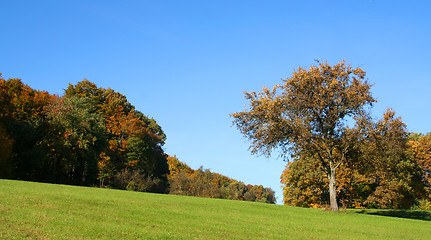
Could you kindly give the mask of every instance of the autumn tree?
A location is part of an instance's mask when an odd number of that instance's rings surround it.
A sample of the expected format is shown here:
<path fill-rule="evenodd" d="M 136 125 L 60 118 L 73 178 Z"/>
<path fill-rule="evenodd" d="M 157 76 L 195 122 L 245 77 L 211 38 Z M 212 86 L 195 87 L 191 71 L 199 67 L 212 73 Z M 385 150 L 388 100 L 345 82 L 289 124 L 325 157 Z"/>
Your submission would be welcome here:
<path fill-rule="evenodd" d="M 262 93 L 250 92 L 245 92 L 246 99 L 250 101 L 249 109 L 231 115 L 234 119 L 234 123 L 244 136 L 252 141 L 251 147 L 252 153 L 261 153 L 268 156 L 277 148 L 281 150 L 283 156 L 287 157 L 289 153 L 293 154 L 304 151 L 313 156 L 321 163 L 329 182 L 329 192 L 331 209 L 337 212 L 338 206 L 336 192 L 336 170 L 345 161 L 357 141 L 360 131 L 356 131 L 348 126 L 347 120 L 355 121 L 367 115 L 366 107 L 370 105 L 375 101 L 370 92 L 371 85 L 365 79 L 365 72 L 359 68 L 354 69 L 344 61 L 332 66 L 325 62 L 317 61 L 318 66 L 312 66 L 308 69 L 299 68 L 293 72 L 292 76 L 284 80 L 282 85 L 277 85 L 271 90 L 264 87 Z"/>
<path fill-rule="evenodd" d="M 242 182 L 238 181 L 235 181 L 228 185 L 228 186 L 226 189 L 227 193 L 227 197 L 228 199 L 237 200 L 245 200 L 244 197 L 248 190 L 247 186 Z"/>
<path fill-rule="evenodd" d="M 428 201 L 431 201 L 431 133 L 423 135 L 424 134 L 413 134 L 409 137 L 408 146 L 408 153 L 409 157 L 415 161 L 421 168 L 421 172 L 423 184 L 425 188 L 427 196 L 426 197 Z"/>
<path fill-rule="evenodd" d="M 34 90 L 17 78 L 5 80 L 0 73 L 0 139 L 3 151 L 1 159 L 2 170 L 0 172 L 1 176 L 15 179 L 30 180 L 41 179 L 41 173 L 38 171 L 43 154 L 36 150 L 37 143 L 43 139 L 45 130 L 47 126 L 44 122 L 46 115 L 44 108 L 56 97 L 44 91 Z"/>
<path fill-rule="evenodd" d="M 375 122 L 370 118 L 360 120 L 361 128 L 366 136 L 351 153 L 349 158 L 340 165 L 337 171 L 337 189 L 338 199 L 345 207 L 366 208 L 391 208 L 395 209 L 412 207 L 418 199 L 422 198 L 424 191 L 424 186 L 421 181 L 421 166 L 416 162 L 420 158 L 418 153 L 421 148 L 417 146 L 416 138 L 411 136 L 410 141 L 411 147 L 408 146 L 409 135 L 406 128 L 400 117 L 395 117 L 395 112 L 389 109 L 384 114 L 382 119 Z M 316 161 L 315 157 L 302 153 L 295 157 L 292 162 L 288 164 L 281 177 L 281 181 L 284 186 L 284 194 L 285 204 L 289 205 L 311 207 L 329 204 L 327 188 L 328 180 L 323 178 L 323 168 L 320 162 Z"/>
<path fill-rule="evenodd" d="M 196 170 L 191 169 L 188 165 L 178 160 L 176 156 L 168 156 L 168 162 L 170 173 L 168 177 L 170 188 L 169 194 L 203 197 L 227 199 L 271 203 L 276 203 L 275 192 L 270 188 L 266 188 L 261 185 L 246 185 L 242 182 L 238 181 L 217 173 L 212 172 L 208 169 L 204 169 L 202 166 Z"/>
<path fill-rule="evenodd" d="M 293 206 L 306 207 L 320 207 L 329 203 L 328 184 L 328 180 L 326 179 L 322 168 L 320 162 L 315 159 L 308 158 L 302 155 L 300 158 L 294 160 L 286 165 L 286 167 L 281 176 L 281 182 L 283 186 L 283 196 L 284 204 Z"/>
<path fill-rule="evenodd" d="M 329 199 L 328 182 L 321 163 L 315 157 L 302 154 L 293 159 L 286 167 L 281 176 L 281 182 L 283 186 L 283 195 L 285 204 L 295 206 L 316 208 L 325 206 L 330 204 Z M 369 206 L 368 197 L 374 192 L 376 187 L 375 182 L 375 178 L 371 174 L 375 169 L 371 170 L 371 164 L 374 168 L 372 157 L 361 159 L 357 157 L 351 156 L 351 161 L 345 161 L 337 168 L 337 200 L 343 207 L 356 208 L 365 208 Z M 368 163 L 362 161 L 369 161 Z"/>
<path fill-rule="evenodd" d="M 372 190 L 371 194 L 367 197 L 366 203 L 371 207 L 386 208 L 402 208 L 407 209 L 411 207 L 415 204 L 416 199 L 420 199 L 424 193 L 424 189 L 421 180 L 421 169 L 417 162 L 408 156 L 408 146 L 409 134 L 406 127 L 406 124 L 402 122 L 401 118 L 395 116 L 395 111 L 389 109 L 383 114 L 383 118 L 375 123 L 371 123 L 368 131 L 368 136 L 362 144 L 361 151 L 361 165 L 357 168 L 364 173 L 370 181 L 369 186 Z"/>
<path fill-rule="evenodd" d="M 168 185 L 167 175 L 169 172 L 166 156 L 162 148 L 166 137 L 162 129 L 153 118 L 149 118 L 142 113 L 136 110 L 134 106 L 127 100 L 126 96 L 111 89 L 104 89 L 85 79 L 75 85 L 70 84 L 65 91 L 65 98 L 83 98 L 91 100 L 95 109 L 95 113 L 103 117 L 107 144 L 107 147 L 100 154 L 98 160 L 98 178 L 101 186 L 109 185 L 115 187 L 123 188 L 128 186 L 128 182 L 124 183 L 124 181 L 133 181 L 136 186 L 130 185 L 129 189 L 134 189 L 165 193 Z"/>
<path fill-rule="evenodd" d="M 247 201 L 251 201 L 269 203 L 275 203 L 276 199 L 275 198 L 275 193 L 272 189 L 263 187 L 262 185 L 247 185 L 247 190 L 245 194 L 244 195 L 244 200 Z"/>
<path fill-rule="evenodd" d="M 167 159 L 169 170 L 169 176 L 171 177 L 182 172 L 183 172 L 188 175 L 192 175 L 194 171 L 192 168 L 191 168 L 186 164 L 180 161 L 179 160 L 176 156 L 168 156 Z"/>

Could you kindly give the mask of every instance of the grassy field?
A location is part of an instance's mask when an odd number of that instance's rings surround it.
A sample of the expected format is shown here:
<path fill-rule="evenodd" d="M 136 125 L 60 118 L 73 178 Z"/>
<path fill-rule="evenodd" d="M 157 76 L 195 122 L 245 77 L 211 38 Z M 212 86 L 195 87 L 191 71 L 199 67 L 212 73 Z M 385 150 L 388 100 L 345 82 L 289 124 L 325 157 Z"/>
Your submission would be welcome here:
<path fill-rule="evenodd" d="M 335 213 L 314 209 L 307 209 L 259 203 L 143 193 L 104 189 L 4 180 L 0 180 L 0 239 L 431 239 L 431 221 L 365 214 L 350 211 Z"/>

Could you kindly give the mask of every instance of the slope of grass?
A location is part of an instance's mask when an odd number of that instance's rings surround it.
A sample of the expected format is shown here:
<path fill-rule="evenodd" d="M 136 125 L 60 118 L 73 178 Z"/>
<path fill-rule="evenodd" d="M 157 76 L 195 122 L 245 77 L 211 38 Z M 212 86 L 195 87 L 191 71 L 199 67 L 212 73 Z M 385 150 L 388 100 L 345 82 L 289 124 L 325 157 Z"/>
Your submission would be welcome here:
<path fill-rule="evenodd" d="M 335 213 L 312 209 L 306 209 L 250 202 L 143 193 L 104 189 L 4 180 L 0 180 L 0 239 L 168 239 L 431 239 L 431 223 L 427 221 L 353 213 Z"/>

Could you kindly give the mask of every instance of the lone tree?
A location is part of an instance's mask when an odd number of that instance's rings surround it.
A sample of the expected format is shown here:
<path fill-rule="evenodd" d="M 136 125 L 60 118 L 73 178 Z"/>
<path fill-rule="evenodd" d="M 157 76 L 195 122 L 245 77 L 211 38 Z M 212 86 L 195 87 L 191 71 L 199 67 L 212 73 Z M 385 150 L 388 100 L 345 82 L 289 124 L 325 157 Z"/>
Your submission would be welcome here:
<path fill-rule="evenodd" d="M 338 211 L 336 187 L 336 171 L 342 162 L 346 160 L 360 138 L 360 121 L 368 116 L 367 106 L 371 106 L 376 101 L 371 95 L 370 90 L 371 86 L 365 79 L 365 72 L 359 68 L 354 69 L 343 61 L 333 66 L 329 65 L 327 62 L 317 61 L 317 66 L 312 66 L 308 69 L 299 68 L 294 71 L 291 77 L 283 80 L 284 84 L 275 86 L 272 91 L 264 86 L 261 93 L 251 92 L 245 92 L 245 96 L 250 102 L 249 108 L 244 111 L 231 114 L 234 119 L 233 123 L 252 143 L 250 147 L 253 154 L 260 153 L 269 157 L 275 148 L 280 148 L 282 157 L 298 154 L 305 154 L 320 162 L 329 181 L 330 204 L 333 211 Z M 349 128 L 347 121 L 357 123 L 355 128 Z"/>

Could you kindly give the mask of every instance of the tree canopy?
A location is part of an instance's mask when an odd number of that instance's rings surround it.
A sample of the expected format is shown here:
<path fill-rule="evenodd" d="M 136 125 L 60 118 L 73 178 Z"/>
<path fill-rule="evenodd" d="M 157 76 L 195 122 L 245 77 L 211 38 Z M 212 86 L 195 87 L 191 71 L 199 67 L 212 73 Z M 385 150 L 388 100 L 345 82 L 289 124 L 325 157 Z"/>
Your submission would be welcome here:
<path fill-rule="evenodd" d="M 359 68 L 354 69 L 343 61 L 332 66 L 325 62 L 317 61 L 317 66 L 312 66 L 308 69 L 299 68 L 295 70 L 290 78 L 285 79 L 281 85 L 277 85 L 271 90 L 265 87 L 261 93 L 246 92 L 245 96 L 250 102 L 249 108 L 242 112 L 238 112 L 231 115 L 234 119 L 234 123 L 245 136 L 252 141 L 251 149 L 253 153 L 262 153 L 269 156 L 275 148 L 281 149 L 284 156 L 294 155 L 303 152 L 315 157 L 320 163 L 329 180 L 329 186 L 331 209 L 337 211 L 338 207 L 336 196 L 336 169 L 349 157 L 349 153 L 354 149 L 355 141 L 361 135 L 360 124 L 353 128 L 348 127 L 347 120 L 358 122 L 368 116 L 367 106 L 371 106 L 376 100 L 371 96 L 370 85 L 365 78 L 365 71 Z"/>

